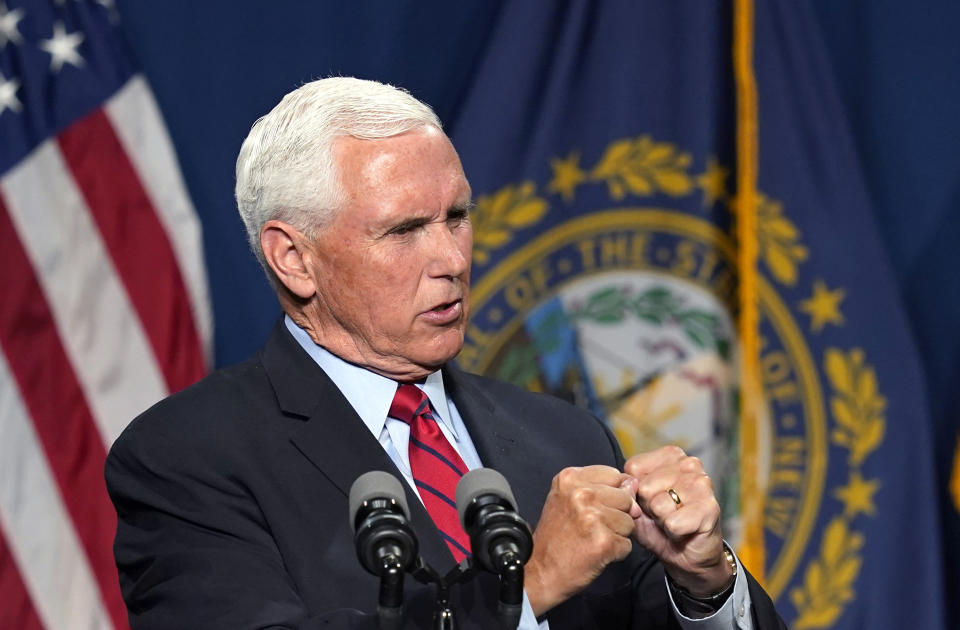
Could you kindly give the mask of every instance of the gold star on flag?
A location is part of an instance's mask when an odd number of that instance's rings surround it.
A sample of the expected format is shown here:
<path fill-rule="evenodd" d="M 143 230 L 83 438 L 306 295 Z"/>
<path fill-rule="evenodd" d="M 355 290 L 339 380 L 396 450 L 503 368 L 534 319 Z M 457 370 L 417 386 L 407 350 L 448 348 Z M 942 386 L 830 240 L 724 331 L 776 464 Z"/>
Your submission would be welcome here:
<path fill-rule="evenodd" d="M 799 308 L 811 316 L 811 329 L 818 334 L 826 324 L 842 325 L 845 321 L 839 307 L 845 296 L 845 291 L 841 288 L 830 290 L 822 280 L 815 280 L 813 290 L 813 295 L 808 299 L 802 301 Z"/>
<path fill-rule="evenodd" d="M 703 191 L 703 207 L 711 207 L 718 199 L 725 199 L 727 195 L 725 186 L 726 178 L 729 174 L 729 170 L 717 164 L 714 158 L 709 158 L 707 163 L 706 170 L 704 173 L 696 177 L 697 186 Z"/>
<path fill-rule="evenodd" d="M 574 197 L 575 189 L 586 179 L 586 174 L 580 169 L 579 164 L 580 155 L 579 152 L 571 152 L 567 159 L 551 158 L 551 167 L 553 170 L 553 179 L 548 185 L 548 190 L 562 195 L 565 201 L 571 202 Z"/>
<path fill-rule="evenodd" d="M 877 513 L 873 498 L 880 485 L 879 481 L 865 481 L 860 473 L 855 471 L 851 475 L 848 484 L 835 490 L 833 495 L 843 503 L 845 514 L 852 518 L 860 512 L 871 516 Z"/>

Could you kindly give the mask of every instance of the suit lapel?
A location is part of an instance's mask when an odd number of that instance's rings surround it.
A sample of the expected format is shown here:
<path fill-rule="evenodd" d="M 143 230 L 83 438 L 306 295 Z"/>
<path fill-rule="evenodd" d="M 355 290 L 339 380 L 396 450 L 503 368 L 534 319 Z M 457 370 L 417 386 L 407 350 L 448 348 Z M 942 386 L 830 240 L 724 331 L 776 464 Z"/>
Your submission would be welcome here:
<path fill-rule="evenodd" d="M 444 368 L 444 382 L 461 415 L 484 466 L 495 469 L 506 477 L 517 501 L 520 514 L 533 527 L 538 520 L 545 489 L 542 482 L 534 481 L 543 478 L 542 462 L 537 462 L 527 456 L 525 445 L 536 438 L 529 433 L 529 428 L 524 421 L 495 400 L 479 387 L 473 378 L 453 366 Z"/>
<path fill-rule="evenodd" d="M 343 395 L 326 374 L 297 343 L 281 321 L 274 330 L 262 352 L 261 359 L 276 394 L 279 407 L 285 415 L 298 418 L 301 422 L 291 433 L 291 442 L 345 497 L 356 478 L 372 469 L 386 471 L 398 478 L 404 488 L 411 515 L 411 524 L 419 539 L 421 555 L 442 573 L 453 559 L 429 515 L 398 469 Z"/>

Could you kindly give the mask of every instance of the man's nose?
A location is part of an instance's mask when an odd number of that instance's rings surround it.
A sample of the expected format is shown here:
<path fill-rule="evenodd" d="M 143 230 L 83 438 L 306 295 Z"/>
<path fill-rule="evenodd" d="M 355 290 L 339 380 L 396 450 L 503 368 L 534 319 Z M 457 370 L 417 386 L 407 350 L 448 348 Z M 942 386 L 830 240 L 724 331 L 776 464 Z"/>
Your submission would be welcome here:
<path fill-rule="evenodd" d="M 433 277 L 457 277 L 463 275 L 469 270 L 471 250 L 470 244 L 473 239 L 468 239 L 465 235 L 457 233 L 448 226 L 440 224 L 433 238 L 429 239 L 431 261 L 428 271 Z"/>

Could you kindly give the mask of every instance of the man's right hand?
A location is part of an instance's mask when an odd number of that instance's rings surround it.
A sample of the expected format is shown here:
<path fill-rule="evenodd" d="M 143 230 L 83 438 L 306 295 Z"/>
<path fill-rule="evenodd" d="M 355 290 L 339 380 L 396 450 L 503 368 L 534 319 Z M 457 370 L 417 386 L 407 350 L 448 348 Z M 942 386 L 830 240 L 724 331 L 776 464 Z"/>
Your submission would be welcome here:
<path fill-rule="evenodd" d="M 636 500 L 637 480 L 615 468 L 604 466 L 590 466 L 581 468 L 567 468 L 555 476 L 534 535 L 534 551 L 525 568 L 525 590 L 535 613 L 538 617 L 586 587 L 611 563 L 625 558 L 631 552 L 635 518 L 641 514 Z"/>

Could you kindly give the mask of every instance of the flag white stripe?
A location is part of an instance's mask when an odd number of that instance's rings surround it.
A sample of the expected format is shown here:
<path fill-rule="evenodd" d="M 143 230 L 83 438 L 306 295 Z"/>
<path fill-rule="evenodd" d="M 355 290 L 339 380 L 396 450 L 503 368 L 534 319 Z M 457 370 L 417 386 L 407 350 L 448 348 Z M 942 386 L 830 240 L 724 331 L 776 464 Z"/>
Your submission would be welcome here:
<path fill-rule="evenodd" d="M 201 226 L 182 179 L 171 142 L 150 88 L 142 77 L 137 75 L 106 103 L 104 108 L 167 234 L 181 270 L 191 300 L 196 326 L 205 352 L 208 365 L 212 364 L 212 318 L 202 244 Z"/>
<path fill-rule="evenodd" d="M 4 356 L 0 352 L 0 528 L 17 563 L 21 577 L 41 620 L 46 628 L 62 630 L 95 630 L 113 628 L 112 624 L 102 604 L 98 587 L 64 505 L 40 443 Z"/>
<path fill-rule="evenodd" d="M 129 300 L 83 198 L 68 170 L 55 142 L 47 141 L 0 180 L 0 191 L 49 304 L 63 345 L 86 397 L 104 442 L 108 448 L 131 419 L 167 394 L 166 384 L 139 319 Z"/>

